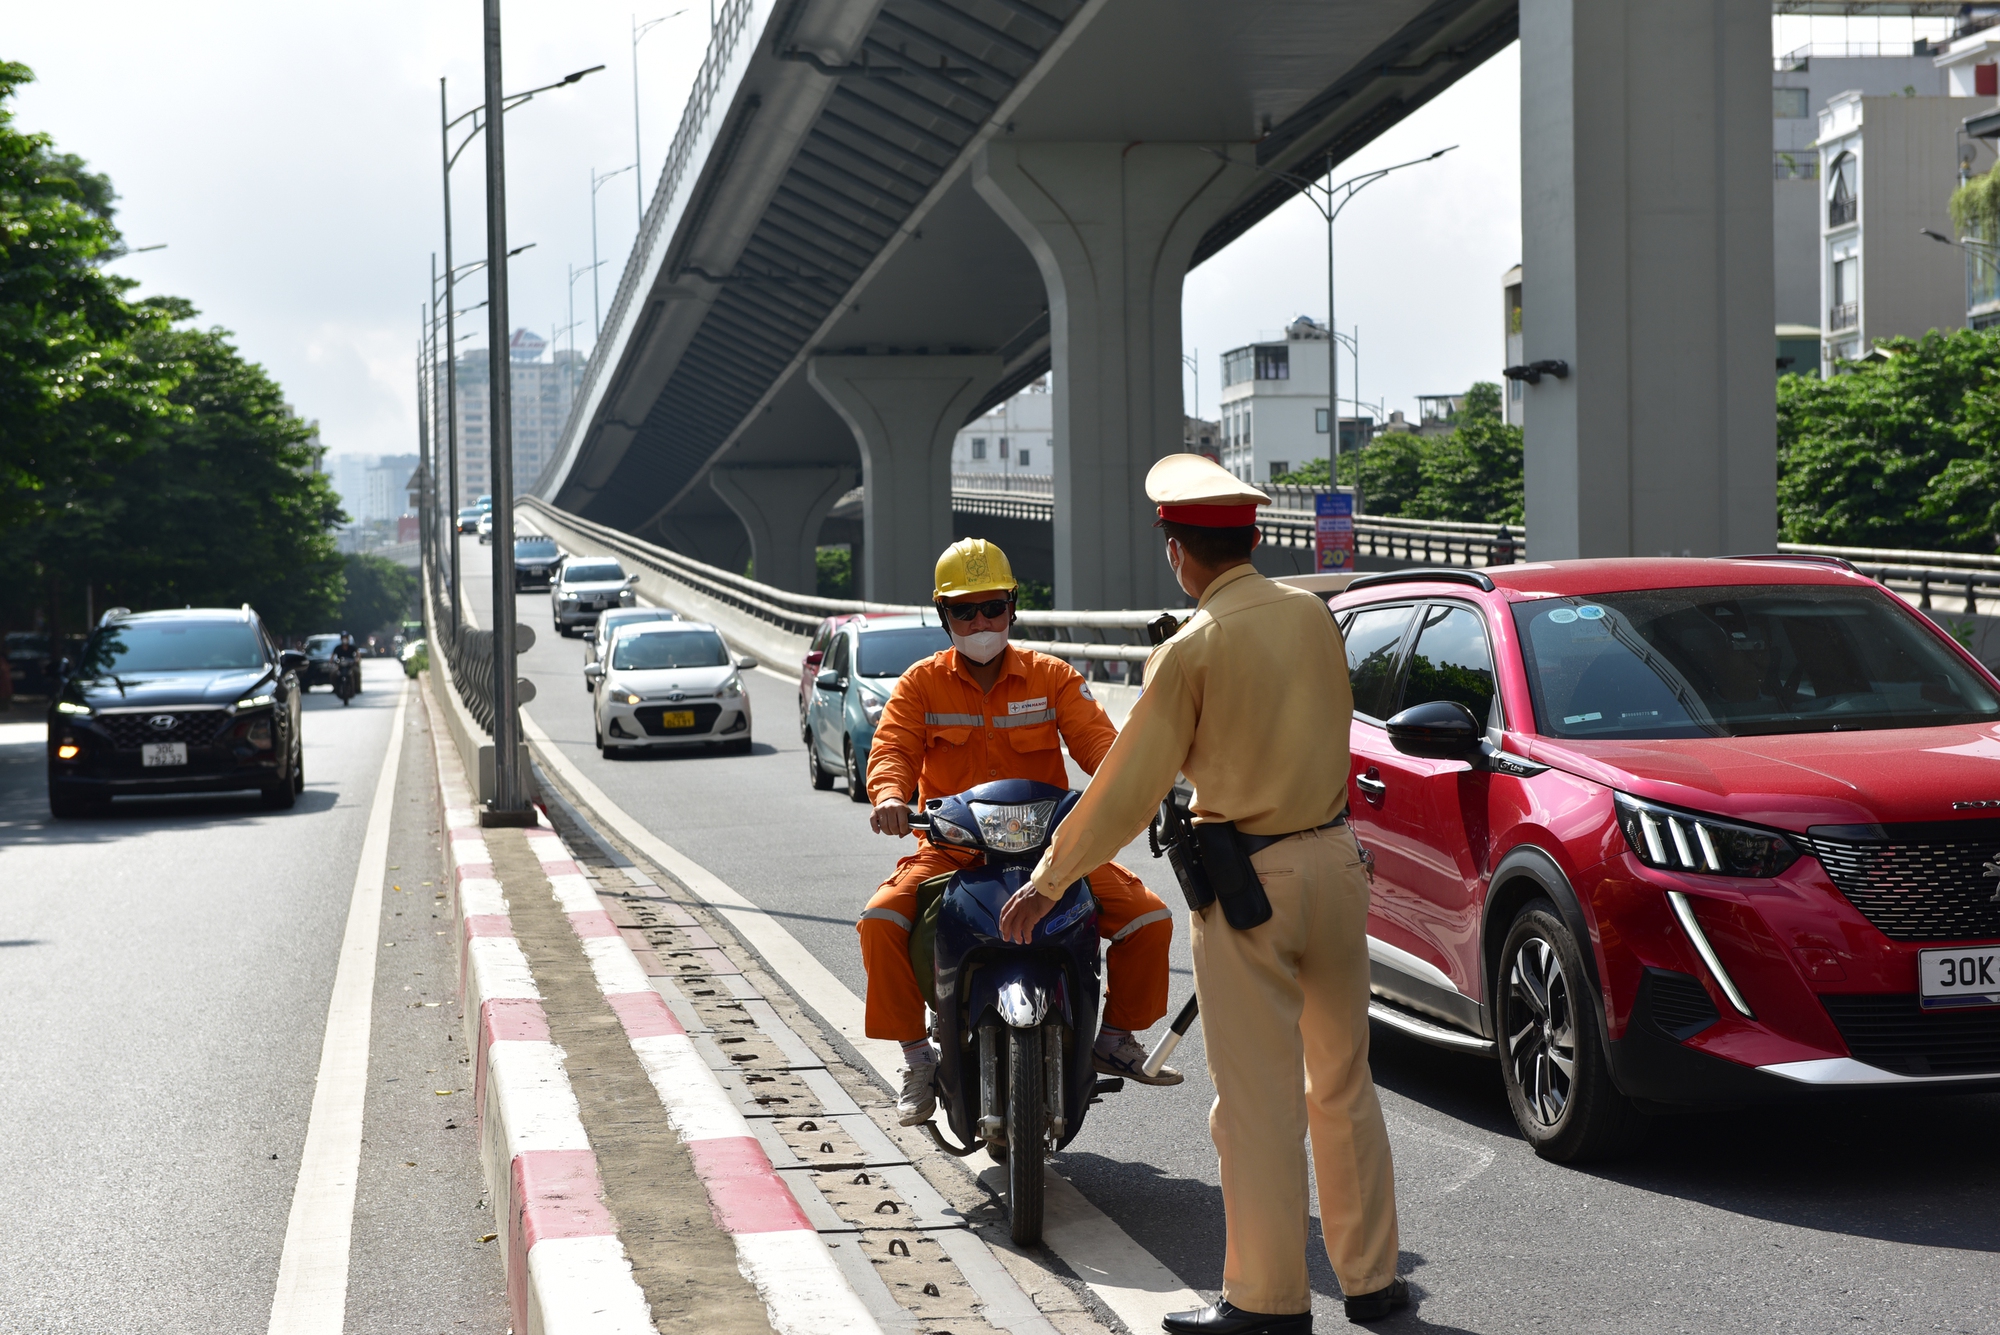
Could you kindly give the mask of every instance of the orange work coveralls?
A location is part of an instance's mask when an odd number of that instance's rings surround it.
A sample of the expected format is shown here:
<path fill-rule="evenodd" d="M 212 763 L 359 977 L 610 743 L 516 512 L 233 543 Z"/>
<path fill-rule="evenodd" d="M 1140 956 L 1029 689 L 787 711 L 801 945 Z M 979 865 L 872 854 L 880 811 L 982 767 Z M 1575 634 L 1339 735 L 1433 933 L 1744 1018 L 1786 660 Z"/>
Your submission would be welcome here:
<path fill-rule="evenodd" d="M 1061 659 L 1008 646 L 1003 671 L 990 694 L 981 691 L 952 648 L 913 665 L 902 675 L 884 709 L 871 743 L 866 786 L 872 802 L 951 796 L 993 780 L 1018 778 L 1069 787 L 1059 738 L 1082 769 L 1093 774 L 1118 734 L 1079 672 Z M 895 872 L 878 889 L 857 923 L 868 981 L 864 1027 L 868 1037 L 912 1043 L 927 1036 L 925 992 L 919 988 L 907 951 L 921 881 L 971 864 L 981 855 L 937 845 L 920 834 L 918 851 L 899 860 Z M 1098 908 L 1098 932 L 1111 943 L 1107 958 L 1108 991 L 1103 1024 L 1141 1032 L 1160 1020 L 1167 1007 L 1167 967 L 1173 914 L 1134 874 L 1112 862 L 1087 873 Z"/>

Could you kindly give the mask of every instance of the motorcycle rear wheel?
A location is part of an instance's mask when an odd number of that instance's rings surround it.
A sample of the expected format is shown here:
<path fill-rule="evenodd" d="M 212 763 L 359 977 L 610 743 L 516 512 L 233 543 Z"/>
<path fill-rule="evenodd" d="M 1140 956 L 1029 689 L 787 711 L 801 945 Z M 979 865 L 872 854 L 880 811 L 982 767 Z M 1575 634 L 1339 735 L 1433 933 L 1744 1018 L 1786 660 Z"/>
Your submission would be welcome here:
<path fill-rule="evenodd" d="M 1044 1088 L 1044 1045 L 1050 1034 L 1044 1026 L 1033 1029 L 1008 1029 L 1007 1171 L 1010 1236 L 1017 1245 L 1035 1245 L 1041 1241 L 1044 1210 L 1043 1175 L 1048 1126 L 1047 1101 Z"/>

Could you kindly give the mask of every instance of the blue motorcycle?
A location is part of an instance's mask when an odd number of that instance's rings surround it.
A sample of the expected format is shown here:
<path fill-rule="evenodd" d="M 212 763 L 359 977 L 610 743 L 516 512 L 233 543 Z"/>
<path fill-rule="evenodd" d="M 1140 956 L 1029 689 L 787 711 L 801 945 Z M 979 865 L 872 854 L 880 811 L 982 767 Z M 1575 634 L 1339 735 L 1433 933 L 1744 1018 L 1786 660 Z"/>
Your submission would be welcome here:
<path fill-rule="evenodd" d="M 1043 1218 L 1043 1169 L 1047 1156 L 1075 1138 L 1095 1097 L 1122 1089 L 1122 1078 L 1100 1079 L 1093 1067 L 1092 1048 L 1098 1032 L 1101 983 L 1097 906 L 1086 877 L 1069 886 L 1024 946 L 1008 943 L 1000 935 L 999 916 L 1010 897 L 1025 886 L 1051 836 L 1082 794 L 1027 780 L 1007 780 L 980 785 L 954 797 L 929 800 L 911 822 L 941 845 L 982 852 L 986 860 L 945 877 L 942 896 L 919 905 L 922 916 L 935 919 L 932 1005 L 940 1051 L 937 1090 L 957 1145 L 946 1140 L 933 1121 L 927 1129 L 943 1150 L 963 1158 L 984 1146 L 995 1160 L 1006 1163 L 1012 1239 L 1022 1245 L 1040 1242 Z"/>

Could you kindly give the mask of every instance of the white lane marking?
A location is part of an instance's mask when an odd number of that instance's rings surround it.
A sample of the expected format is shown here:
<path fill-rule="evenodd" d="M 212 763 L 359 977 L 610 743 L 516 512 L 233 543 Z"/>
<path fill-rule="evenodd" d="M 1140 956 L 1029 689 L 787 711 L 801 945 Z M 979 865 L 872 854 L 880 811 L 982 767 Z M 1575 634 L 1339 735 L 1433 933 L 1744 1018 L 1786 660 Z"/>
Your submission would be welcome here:
<path fill-rule="evenodd" d="M 328 1014 L 314 1096 L 282 1252 L 269 1329 L 270 1335 L 338 1335 L 343 1330 L 372 1019 L 372 1002 L 389 833 L 409 695 L 407 683 L 399 691 L 359 859 Z"/>
<path fill-rule="evenodd" d="M 809 1006 L 838 1031 L 893 1088 L 899 1082 L 902 1064 L 900 1044 L 865 1037 L 863 1002 L 792 936 L 786 927 L 713 874 L 663 841 L 608 798 L 524 711 L 521 724 L 545 762 L 553 766 L 595 815 L 711 905 Z M 1207 1302 L 1064 1179 L 1050 1171 L 1046 1180 L 1045 1242 L 1132 1331 L 1154 1330 L 1167 1312 L 1204 1307 Z"/>

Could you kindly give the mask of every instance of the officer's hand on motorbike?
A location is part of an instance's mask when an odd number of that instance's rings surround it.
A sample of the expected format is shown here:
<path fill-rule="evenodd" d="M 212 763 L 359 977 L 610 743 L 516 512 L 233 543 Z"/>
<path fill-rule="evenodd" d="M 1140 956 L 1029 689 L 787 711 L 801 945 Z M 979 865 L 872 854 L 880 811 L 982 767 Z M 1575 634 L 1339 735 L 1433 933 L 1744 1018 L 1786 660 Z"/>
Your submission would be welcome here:
<path fill-rule="evenodd" d="M 1004 940 L 1016 944 L 1029 944 L 1035 926 L 1051 911 L 1055 901 L 1039 893 L 1032 887 L 1026 887 L 1014 894 L 1004 906 L 1000 921 L 1001 933 Z"/>
<path fill-rule="evenodd" d="M 870 819 L 871 828 L 874 832 L 895 837 L 905 837 L 912 831 L 910 806 L 901 801 L 892 799 L 877 804 L 873 809 Z"/>

